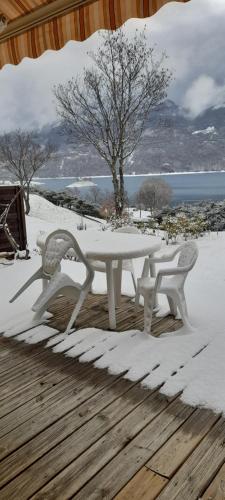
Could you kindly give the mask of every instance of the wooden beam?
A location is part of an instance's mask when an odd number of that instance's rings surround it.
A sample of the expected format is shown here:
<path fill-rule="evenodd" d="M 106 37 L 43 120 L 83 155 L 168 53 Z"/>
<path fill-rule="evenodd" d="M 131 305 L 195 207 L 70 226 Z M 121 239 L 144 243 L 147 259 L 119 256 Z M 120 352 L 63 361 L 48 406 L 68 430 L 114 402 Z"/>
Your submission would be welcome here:
<path fill-rule="evenodd" d="M 97 0 L 55 0 L 48 4 L 43 6 L 28 14 L 21 16 L 10 22 L 7 27 L 0 36 L 0 43 L 2 43 L 14 36 L 16 36 L 46 22 L 48 22 L 52 19 L 57 17 L 62 16 L 76 9 L 90 4 L 95 2 Z"/>

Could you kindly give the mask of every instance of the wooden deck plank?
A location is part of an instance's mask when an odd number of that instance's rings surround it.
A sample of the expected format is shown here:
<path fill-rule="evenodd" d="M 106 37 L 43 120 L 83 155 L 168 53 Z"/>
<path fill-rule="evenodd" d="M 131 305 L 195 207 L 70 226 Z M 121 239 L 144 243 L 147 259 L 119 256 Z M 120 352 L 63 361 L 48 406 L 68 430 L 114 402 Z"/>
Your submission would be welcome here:
<path fill-rule="evenodd" d="M 47 374 L 36 379 L 33 373 L 29 385 L 24 387 L 22 383 L 21 384 L 18 391 L 12 393 L 12 394 L 6 393 L 6 397 L 1 401 L 0 408 L 0 418 L 2 417 L 11 411 L 16 409 L 23 405 L 30 400 L 36 397 L 38 397 L 44 392 L 62 381 L 67 378 L 73 380 L 75 375 L 80 372 L 80 364 L 75 362 L 76 361 L 67 359 L 57 354 L 50 353 L 49 360 L 51 356 L 55 358 L 56 364 L 55 368 L 51 369 Z"/>
<path fill-rule="evenodd" d="M 185 406 L 178 398 L 169 400 L 158 393 L 143 389 L 138 382 L 131 382 L 119 376 L 115 377 L 102 370 L 97 370 L 90 364 L 80 364 L 77 359 L 66 358 L 63 354 L 55 354 L 50 350 L 43 349 L 44 344 L 29 345 L 10 339 L 0 337 L 0 396 L 1 400 L 0 411 L 0 500 L 24 500 L 30 497 L 37 500 L 63 500 L 72 497 L 78 500 L 97 499 L 136 500 L 197 500 L 201 497 L 205 500 L 223 500 L 225 450 L 224 439 L 225 421 L 208 411 Z M 108 315 L 105 295 L 90 295 L 79 317 L 78 329 L 90 326 L 108 330 Z M 139 308 L 138 315 L 134 315 L 134 305 L 129 298 L 122 297 L 122 308 L 117 311 L 118 331 L 143 328 L 143 307 Z M 55 311 L 52 326 L 63 330 L 68 321 L 72 306 L 71 302 L 60 299 L 52 306 Z M 160 318 L 153 317 L 153 334 L 157 336 L 166 331 L 173 331 L 182 325 L 172 317 Z"/>
<path fill-rule="evenodd" d="M 23 372 L 23 369 L 18 375 L 16 369 L 13 376 L 10 376 L 9 380 L 4 382 L 0 387 L 0 401 L 4 400 L 4 398 L 8 398 L 11 394 L 15 394 L 16 392 L 21 391 L 22 388 L 29 387 L 30 384 L 32 384 L 32 381 L 40 379 L 44 376 L 49 374 L 57 369 L 57 359 L 50 358 L 46 357 L 46 362 L 41 362 L 36 366 L 30 365 L 28 371 L 26 368 Z M 65 359 L 65 367 L 70 364 L 71 360 Z"/>
<path fill-rule="evenodd" d="M 29 358 L 26 358 L 23 363 L 21 363 L 15 367 L 11 366 L 8 370 L 3 372 L 0 377 L 0 390 L 1 392 L 1 387 L 6 384 L 12 380 L 21 376 L 24 377 L 29 373 L 31 368 L 34 370 L 39 367 L 42 366 L 51 364 L 54 360 L 54 358 L 53 357 L 50 361 L 49 357 L 49 353 L 45 350 L 44 350 L 37 356 Z M 47 361 L 47 363 L 44 362 Z"/>
<path fill-rule="evenodd" d="M 6 370 L 8 370 L 12 367 L 14 367 L 24 362 L 28 359 L 35 357 L 43 353 L 43 348 L 39 346 L 35 345 L 26 344 L 24 349 L 24 345 L 19 342 L 15 343 L 15 338 L 12 342 L 12 339 L 5 339 L 7 343 L 5 346 L 2 342 L 2 338 L 0 335 L 0 373 L 2 373 Z M 14 342 L 13 350 L 10 348 L 13 344 Z"/>
<path fill-rule="evenodd" d="M 172 402 L 151 422 L 140 432 L 133 438 L 129 444 L 123 443 L 123 447 L 110 459 L 109 450 L 107 454 L 108 460 L 105 467 L 102 459 L 101 466 L 96 470 L 91 461 L 92 467 L 92 480 L 88 475 L 90 476 L 90 471 L 85 469 L 85 475 L 82 469 L 82 476 L 74 476 L 73 463 L 68 469 L 63 471 L 65 480 L 63 483 L 67 492 L 70 491 L 71 495 L 75 495 L 75 498 L 84 500 L 88 498 L 90 500 L 102 498 L 112 499 L 145 464 L 150 458 L 177 430 L 194 410 L 182 404 L 178 398 Z M 59 474 L 46 488 L 50 487 L 55 488 L 58 484 Z M 84 480 L 88 483 L 77 494 L 75 490 L 77 482 L 80 489 Z M 131 431 L 129 426 L 129 435 Z M 58 495 L 57 487 L 56 491 Z"/>
<path fill-rule="evenodd" d="M 1 484 L 5 483 L 20 472 L 21 472 L 43 455 L 67 438 L 70 442 L 70 436 L 83 425 L 91 420 L 97 414 L 108 405 L 113 408 L 113 401 L 117 399 L 131 389 L 135 384 L 127 381 L 111 377 L 106 386 L 96 394 L 92 396 L 89 400 L 84 402 L 79 406 L 79 410 L 75 409 L 57 421 L 14 453 L 10 455 L 7 459 L 0 463 L 0 475 L 5 478 Z M 104 420 L 99 417 L 99 430 L 104 426 Z M 92 423 L 86 427 L 91 428 L 93 433 Z M 94 434 L 91 439 L 97 439 Z M 79 446 L 76 443 L 75 450 Z"/>
<path fill-rule="evenodd" d="M 112 498 L 144 464 L 138 461 L 138 469 L 136 458 L 131 455 L 129 463 L 124 468 L 121 459 L 124 455 L 126 448 L 130 449 L 131 444 L 139 440 L 139 436 L 147 433 L 149 441 L 149 436 L 157 435 L 157 431 L 170 436 L 172 431 L 174 432 L 174 418 L 169 418 L 170 422 L 165 418 L 165 413 L 170 405 L 156 393 L 141 404 L 110 431 L 93 445 L 84 453 L 65 468 L 34 496 L 35 500 L 49 497 L 51 491 L 54 491 L 58 497 L 64 499 L 69 498 L 74 495 L 89 481 L 86 491 L 85 487 L 81 498 L 95 498 L 95 493 L 99 491 L 99 484 L 101 487 L 101 478 L 106 482 L 112 474 L 109 487 L 102 487 L 100 492 L 107 490 L 107 498 Z M 185 418 L 190 414 L 191 409 L 182 407 L 182 412 L 180 409 L 180 419 Z M 147 450 L 141 444 L 141 456 L 145 463 L 147 460 L 146 453 L 150 454 L 149 450 Z M 127 470 L 136 467 L 131 476 L 127 479 Z M 56 453 L 55 458 L 50 467 L 55 467 Z M 138 451 L 134 444 L 133 449 Z M 99 471 L 104 467 L 103 472 Z M 94 490 L 92 482 L 94 482 Z M 153 400 L 155 405 L 154 410 Z"/>
<path fill-rule="evenodd" d="M 66 391 L 68 394 L 71 388 L 74 392 L 74 371 L 70 376 L 62 375 L 62 374 L 57 384 L 56 381 L 56 376 L 55 379 L 54 386 L 52 386 L 43 393 L 40 397 L 37 397 L 33 400 L 28 401 L 21 406 L 5 416 L 0 421 L 0 438 L 6 434 L 19 426 L 24 422 L 28 421 L 36 415 L 43 411 L 46 407 L 49 408 L 59 402 L 60 398 L 64 399 L 65 393 Z M 73 365 L 71 363 L 69 366 Z"/>
<path fill-rule="evenodd" d="M 31 400 L 37 398 L 41 398 L 41 395 L 62 382 L 66 379 L 70 380 L 70 377 L 73 377 L 73 374 L 69 372 L 69 368 L 73 363 L 71 360 L 71 364 L 68 364 L 62 367 L 58 366 L 57 368 L 46 375 L 37 380 L 32 379 L 31 383 L 28 387 L 22 388 L 17 392 L 7 396 L 4 400 L 1 401 L 0 408 L 0 418 L 15 410 Z"/>
<path fill-rule="evenodd" d="M 207 489 L 201 497 L 201 500 L 224 500 L 225 498 L 225 464 L 224 464 L 219 471 Z"/>
<path fill-rule="evenodd" d="M 41 411 L 31 419 L 10 432 L 9 435 L 3 436 L 0 440 L 0 461 L 2 459 L 27 442 L 35 436 L 58 420 L 64 415 L 80 405 L 84 401 L 91 397 L 92 393 L 100 391 L 105 386 L 111 382 L 111 379 L 106 379 L 104 371 L 93 375 L 91 368 L 87 370 L 83 367 L 84 371 L 79 378 L 74 377 L 74 382 L 68 391 L 58 397 L 58 400 L 56 404 L 49 408 L 48 406 Z M 0 472 L 0 486 L 3 479 L 2 475 Z M 0 465 L 2 467 L 2 461 Z"/>
<path fill-rule="evenodd" d="M 69 428 L 62 420 L 56 427 L 57 431 L 52 428 L 50 436 L 55 441 L 51 444 L 51 440 L 46 441 L 46 436 L 40 436 L 41 440 L 36 439 L 36 446 L 38 450 L 43 446 L 42 453 L 44 455 L 41 459 L 22 473 L 13 481 L 13 485 L 22 500 L 24 491 L 31 496 L 58 472 L 76 458 L 98 440 L 98 448 L 103 441 L 105 449 L 105 438 L 103 437 L 108 431 L 107 438 L 107 443 L 109 440 L 109 431 L 120 421 L 124 422 L 125 417 L 129 420 L 129 415 L 131 412 L 132 418 L 136 423 L 131 432 L 135 433 L 137 428 L 143 427 L 146 418 L 151 419 L 155 414 L 163 409 L 167 403 L 165 400 L 164 403 L 158 401 L 158 397 L 145 391 L 135 383 L 125 395 L 118 398 L 103 410 L 99 410 L 98 414 L 85 424 L 87 407 L 79 407 L 79 415 L 70 420 L 74 423 L 73 427 L 76 432 L 71 433 L 71 424 Z M 8 469 L 8 474 L 12 475 L 13 463 L 10 456 L 7 461 L 0 464 L 0 476 L 6 477 Z M 13 496 L 12 482 L 3 489 L 5 496 Z M 125 380 L 121 380 L 118 386 L 128 387 L 133 384 Z M 155 404 L 145 407 L 143 402 L 146 398 L 151 399 Z M 26 453 L 21 458 L 21 463 L 22 467 L 27 464 Z M 30 483 L 30 476 L 34 477 L 33 471 L 38 467 L 38 475 Z M 136 418 L 135 411 L 143 417 L 143 421 Z M 58 442 L 58 446 L 53 448 L 50 452 L 46 453 L 48 449 Z M 96 404 L 93 400 L 92 405 L 96 413 Z M 18 472 L 18 461 L 16 458 L 16 472 Z M 102 403 L 102 398 L 100 394 L 99 407 Z M 32 445 L 33 454 L 36 448 Z M 105 397 L 109 398 L 107 390 Z M 117 445 L 122 446 L 122 435 L 121 442 Z M 66 436 L 70 431 L 70 435 L 67 439 Z M 87 410 L 90 415 L 91 408 Z M 146 413 L 144 418 L 144 409 Z M 60 437 L 60 429 L 62 433 Z"/>
<path fill-rule="evenodd" d="M 70 377 L 65 374 L 55 371 L 50 374 L 29 385 L 29 387 L 24 389 L 19 392 L 12 395 L 1 402 L 0 411 L 0 419 L 4 419 L 7 415 L 8 417 L 7 423 L 17 415 L 16 411 L 20 409 L 20 411 L 26 413 L 26 408 L 23 407 L 29 403 L 32 408 L 32 402 L 36 403 L 36 402 L 40 401 L 40 402 L 46 399 L 46 393 L 51 393 L 53 387 L 56 391 L 60 391 L 62 386 L 63 387 L 67 388 L 67 379 L 70 380 Z M 13 416 L 9 415 L 11 412 Z M 0 424 L 2 427 L 2 420 Z"/>
<path fill-rule="evenodd" d="M 44 342 L 40 342 L 37 344 L 30 344 L 20 340 L 19 341 L 17 336 L 11 337 L 4 337 L 0 335 L 0 353 L 5 353 L 1 359 L 1 366 L 6 365 L 9 369 L 12 361 L 15 360 L 15 365 L 21 361 L 33 358 L 31 357 L 36 357 L 41 354 L 43 354 L 43 350 Z M 55 334 L 58 335 L 58 333 Z"/>
<path fill-rule="evenodd" d="M 225 422 L 223 418 L 220 418 L 219 420 L 205 437 L 183 465 L 173 477 L 158 498 L 161 500 L 180 500 L 181 498 L 184 500 L 196 500 L 196 498 L 200 497 L 205 488 L 205 486 L 209 484 L 225 460 L 225 442 L 224 438 L 225 434 Z"/>
<path fill-rule="evenodd" d="M 172 477 L 176 471 L 193 451 L 200 442 L 219 418 L 219 416 L 210 411 L 204 411 L 197 409 L 190 417 L 180 428 L 153 457 L 146 465 L 151 470 L 168 478 Z"/>
<path fill-rule="evenodd" d="M 39 358 L 44 358 L 47 354 L 48 351 L 45 349 L 43 349 L 45 343 L 31 344 L 25 343 L 24 341 L 20 341 L 16 338 L 7 339 L 8 343 L 8 347 L 11 353 L 11 356 L 8 355 L 8 358 L 3 360 L 1 363 L 1 378 L 5 372 L 9 372 L 13 370 L 17 366 L 18 366 L 17 370 L 22 370 L 20 365 L 24 363 L 24 364 L 32 362 L 37 363 Z M 14 366 L 12 365 L 13 359 L 15 362 Z M 1 351 L 1 345 L 0 348 Z"/>
<path fill-rule="evenodd" d="M 116 495 L 115 500 L 155 500 L 158 495 L 168 482 L 169 480 L 153 472 L 149 468 L 143 467 L 120 492 Z"/>

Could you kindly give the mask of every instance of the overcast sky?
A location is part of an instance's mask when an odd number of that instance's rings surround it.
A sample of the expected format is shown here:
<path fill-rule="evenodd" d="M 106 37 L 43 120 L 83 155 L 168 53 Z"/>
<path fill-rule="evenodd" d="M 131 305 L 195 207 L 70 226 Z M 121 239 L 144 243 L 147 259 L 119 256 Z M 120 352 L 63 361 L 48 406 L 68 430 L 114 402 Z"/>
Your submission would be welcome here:
<path fill-rule="evenodd" d="M 137 28 L 142 29 L 146 23 L 150 44 L 157 44 L 157 50 L 166 50 L 168 57 L 167 66 L 171 67 L 174 75 L 174 80 L 170 88 L 168 97 L 187 109 L 190 116 L 196 116 L 209 107 L 225 105 L 225 0 L 192 0 L 186 4 L 171 3 L 166 5 L 153 17 L 143 20 L 131 20 L 126 23 L 126 29 L 130 32 Z M 56 120 L 55 104 L 52 92 L 53 85 L 64 81 L 80 72 L 83 66 L 88 63 L 87 50 L 97 47 L 99 34 L 95 34 L 85 42 L 70 42 L 59 52 L 48 51 L 36 60 L 26 58 L 17 66 L 7 65 L 0 72 L 0 131 L 7 130 L 17 127 L 39 127 Z"/>

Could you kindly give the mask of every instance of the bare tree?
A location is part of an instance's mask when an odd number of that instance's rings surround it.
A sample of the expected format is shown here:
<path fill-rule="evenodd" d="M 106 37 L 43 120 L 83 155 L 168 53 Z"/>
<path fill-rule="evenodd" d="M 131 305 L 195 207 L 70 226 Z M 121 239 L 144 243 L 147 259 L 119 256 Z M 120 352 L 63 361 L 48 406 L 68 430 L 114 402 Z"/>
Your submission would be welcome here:
<path fill-rule="evenodd" d="M 37 172 L 49 159 L 55 148 L 51 144 L 43 145 L 38 143 L 36 135 L 34 131 L 29 132 L 18 129 L 12 132 L 3 134 L 0 138 L 0 160 L 3 162 L 4 166 L 10 173 L 20 184 L 23 190 L 23 195 L 25 203 L 26 213 L 27 215 L 30 211 L 30 202 L 29 204 L 30 188 L 31 182 L 34 176 Z"/>
<path fill-rule="evenodd" d="M 94 186 L 90 187 L 87 194 L 87 198 L 90 203 L 94 203 L 96 205 L 100 205 L 102 202 L 104 198 L 104 192 L 97 186 Z"/>
<path fill-rule="evenodd" d="M 172 190 L 170 186 L 163 180 L 157 179 L 153 180 L 148 180 L 144 181 L 139 190 L 136 197 L 136 202 L 137 206 L 140 210 L 143 209 L 148 210 L 149 208 L 153 215 L 154 209 L 159 209 L 166 205 L 167 205 L 171 202 L 172 194 Z"/>
<path fill-rule="evenodd" d="M 164 100 L 167 94 L 167 90 L 171 77 L 170 71 L 162 65 L 166 56 L 162 54 L 159 58 L 155 57 L 155 49 L 148 46 L 145 31 L 138 33 L 132 38 L 128 38 L 123 30 L 119 29 L 115 32 L 105 32 L 101 34 L 102 42 L 97 51 L 89 54 L 94 64 L 91 68 L 85 68 L 81 77 L 70 80 L 54 89 L 57 102 L 57 111 L 64 124 L 67 131 L 75 137 L 92 145 L 109 166 L 112 176 L 116 215 L 121 216 L 124 205 L 124 168 L 126 162 L 138 145 L 151 109 Z"/>

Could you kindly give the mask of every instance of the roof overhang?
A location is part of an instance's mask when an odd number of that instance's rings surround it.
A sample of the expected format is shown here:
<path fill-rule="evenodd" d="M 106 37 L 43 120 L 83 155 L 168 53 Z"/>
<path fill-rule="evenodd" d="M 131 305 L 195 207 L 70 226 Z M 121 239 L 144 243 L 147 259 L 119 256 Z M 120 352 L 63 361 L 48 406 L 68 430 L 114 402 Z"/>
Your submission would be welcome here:
<path fill-rule="evenodd" d="M 47 49 L 58 50 L 64 46 L 69 40 L 83 41 L 93 33 L 99 29 L 115 29 L 122 25 L 128 18 L 143 18 L 148 17 L 154 14 L 164 5 L 173 0 L 6 0 L 0 0 L 0 13 L 7 19 L 7 25 L 0 34 L 0 68 L 7 63 L 18 64 L 25 57 L 35 58 L 41 55 Z M 183 3 L 190 1 L 188 0 L 177 0 L 178 2 Z"/>

